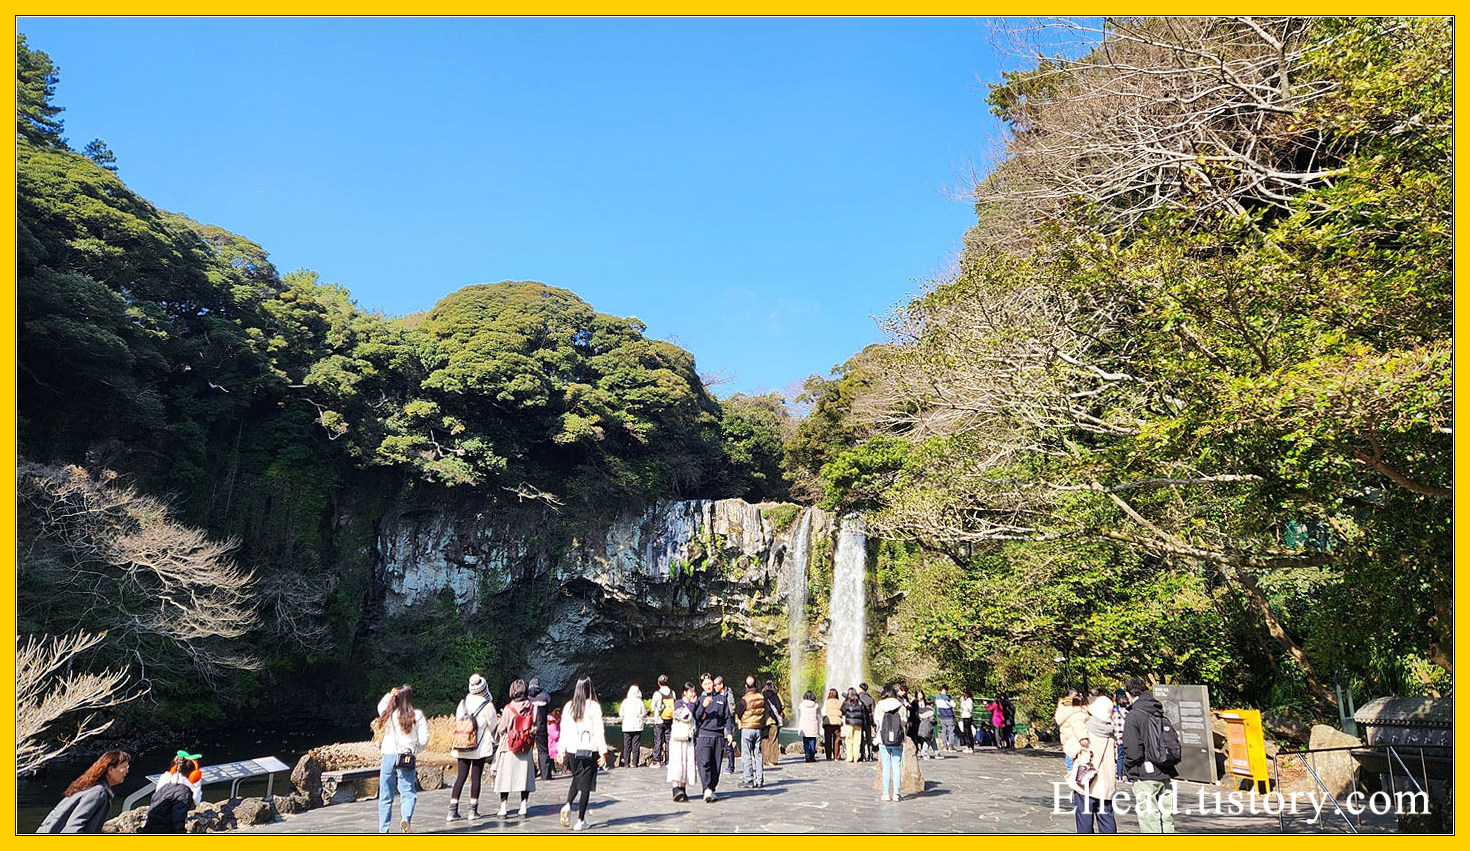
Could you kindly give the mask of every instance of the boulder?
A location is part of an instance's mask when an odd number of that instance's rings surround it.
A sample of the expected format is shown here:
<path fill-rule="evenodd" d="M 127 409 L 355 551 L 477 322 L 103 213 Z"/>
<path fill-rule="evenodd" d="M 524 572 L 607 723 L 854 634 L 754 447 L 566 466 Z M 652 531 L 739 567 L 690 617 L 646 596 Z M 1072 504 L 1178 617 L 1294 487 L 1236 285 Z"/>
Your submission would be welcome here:
<path fill-rule="evenodd" d="M 1358 763 L 1346 749 L 1324 753 L 1315 753 L 1307 755 L 1306 759 L 1328 791 L 1340 801 L 1357 786 Z M 1361 740 L 1329 725 L 1320 724 L 1312 726 L 1309 741 L 1309 749 L 1314 750 L 1359 746 L 1363 744 Z"/>
<path fill-rule="evenodd" d="M 1262 724 L 1264 729 L 1279 739 L 1287 740 L 1297 744 L 1304 744 L 1309 741 L 1311 732 L 1309 726 L 1294 714 L 1284 710 L 1274 710 L 1262 714 Z"/>
<path fill-rule="evenodd" d="M 192 812 L 185 829 L 188 834 L 218 833 L 234 830 L 237 826 L 231 801 L 219 804 L 206 801 Z"/>
<path fill-rule="evenodd" d="M 912 741 L 906 737 L 901 758 L 901 769 L 900 794 L 905 795 L 916 794 L 925 790 L 925 782 L 919 767 L 919 760 L 917 751 Z M 881 764 L 876 767 L 872 786 L 876 790 L 881 790 L 882 774 Z"/>
<path fill-rule="evenodd" d="M 302 756 L 292 771 L 290 778 L 293 785 L 297 792 L 305 796 L 311 801 L 318 805 L 324 801 L 321 776 L 325 766 L 313 754 L 309 753 Z"/>
<path fill-rule="evenodd" d="M 336 784 L 325 803 L 330 806 L 344 803 L 351 803 L 359 798 L 359 785 L 362 781 L 347 780 Z"/>
<path fill-rule="evenodd" d="M 788 755 L 799 755 L 804 753 L 804 747 L 802 741 L 797 741 L 786 745 L 782 752 Z"/>
<path fill-rule="evenodd" d="M 276 796 L 274 800 L 278 812 L 283 815 L 298 814 L 312 808 L 311 800 L 306 794 L 295 793 L 290 795 Z"/>
<path fill-rule="evenodd" d="M 416 771 L 418 789 L 422 791 L 436 790 L 444 787 L 445 766 L 439 765 L 425 765 L 420 763 Z"/>
<path fill-rule="evenodd" d="M 260 798 L 246 798 L 231 801 L 227 804 L 230 808 L 234 818 L 238 826 L 252 826 L 271 823 L 277 820 L 278 812 L 274 803 Z"/>
<path fill-rule="evenodd" d="M 138 833 L 146 820 L 148 808 L 144 805 L 122 813 L 118 816 L 106 821 L 103 826 L 103 833 L 115 834 L 132 833 Z"/>

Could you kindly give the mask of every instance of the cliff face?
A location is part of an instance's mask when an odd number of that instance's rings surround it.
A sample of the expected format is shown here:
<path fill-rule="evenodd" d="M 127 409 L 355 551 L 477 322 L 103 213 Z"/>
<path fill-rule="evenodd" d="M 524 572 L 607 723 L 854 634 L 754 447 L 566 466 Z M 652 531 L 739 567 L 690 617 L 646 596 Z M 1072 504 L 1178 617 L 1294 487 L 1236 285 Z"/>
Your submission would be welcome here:
<path fill-rule="evenodd" d="M 552 590 L 535 598 L 543 631 L 526 639 L 527 675 L 539 676 L 546 687 L 560 691 L 584 671 L 605 681 L 650 683 L 658 673 L 667 673 L 678 683 L 706 669 L 732 674 L 756 670 L 762 657 L 786 648 L 789 629 L 786 603 L 795 583 L 807 583 L 807 566 L 795 564 L 793 539 L 802 511 L 812 510 L 812 536 L 833 534 L 833 517 L 818 510 L 774 503 L 752 504 L 732 499 L 659 502 L 595 527 L 549 533 L 535 525 L 495 519 L 490 513 L 392 513 L 380 524 L 378 577 L 388 615 L 434 600 L 447 588 L 463 613 L 474 612 L 488 597 L 535 585 Z"/>

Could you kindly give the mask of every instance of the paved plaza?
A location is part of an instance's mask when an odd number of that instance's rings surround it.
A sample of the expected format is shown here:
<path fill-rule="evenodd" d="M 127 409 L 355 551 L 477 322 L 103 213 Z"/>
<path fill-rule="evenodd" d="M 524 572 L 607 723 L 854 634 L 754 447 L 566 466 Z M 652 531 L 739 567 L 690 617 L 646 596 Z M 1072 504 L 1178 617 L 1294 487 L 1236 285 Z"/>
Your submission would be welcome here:
<path fill-rule="evenodd" d="M 1075 833 L 1071 811 L 1054 813 L 1054 782 L 1064 777 L 1063 758 L 1056 750 L 1029 750 L 959 754 L 920 762 L 927 789 L 896 803 L 879 801 L 876 763 L 803 762 L 800 756 L 786 755 L 777 767 L 767 767 L 763 789 L 737 789 L 738 775 L 722 775 L 716 803 L 704 803 L 692 788 L 689 802 L 673 803 L 662 767 L 601 771 L 588 811 L 589 832 L 606 834 L 687 833 L 848 834 Z M 498 802 L 487 777 L 481 809 L 492 817 L 446 824 L 448 789 L 420 792 L 412 829 L 417 834 L 564 833 L 557 817 L 569 787 L 565 777 L 540 782 L 531 794 L 528 818 L 515 817 L 516 795 L 512 795 L 510 819 L 494 818 Z M 1228 787 L 1181 783 L 1179 789 L 1183 811 L 1174 818 L 1179 833 L 1277 833 L 1282 826 L 1274 814 L 1215 815 L 1214 795 L 1227 796 Z M 377 830 L 377 802 L 365 800 L 308 811 L 249 831 L 266 834 L 332 834 L 371 833 Z M 1319 824 L 1308 824 L 1313 812 L 1304 806 L 1305 814 L 1286 820 L 1288 833 L 1345 832 L 1342 819 L 1326 809 Z M 1129 813 L 1118 817 L 1120 833 L 1138 833 L 1137 817 Z M 1208 815 L 1197 813 L 1201 789 L 1210 803 Z M 395 800 L 393 828 L 397 833 L 399 800 Z"/>

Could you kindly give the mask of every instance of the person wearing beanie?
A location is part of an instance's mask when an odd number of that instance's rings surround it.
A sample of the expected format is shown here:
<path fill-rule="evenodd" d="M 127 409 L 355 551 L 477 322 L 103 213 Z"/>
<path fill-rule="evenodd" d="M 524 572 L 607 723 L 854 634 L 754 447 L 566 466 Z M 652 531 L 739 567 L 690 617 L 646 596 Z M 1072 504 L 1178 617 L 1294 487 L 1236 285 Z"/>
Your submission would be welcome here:
<path fill-rule="evenodd" d="M 476 727 L 476 742 L 473 748 L 456 748 L 451 751 L 459 764 L 452 789 L 446 822 L 460 821 L 459 802 L 467 778 L 470 784 L 469 819 L 479 819 L 478 804 L 484 766 L 495 750 L 495 731 L 497 715 L 486 680 L 476 672 L 469 678 L 467 694 L 455 708 L 455 720 L 474 719 Z"/>

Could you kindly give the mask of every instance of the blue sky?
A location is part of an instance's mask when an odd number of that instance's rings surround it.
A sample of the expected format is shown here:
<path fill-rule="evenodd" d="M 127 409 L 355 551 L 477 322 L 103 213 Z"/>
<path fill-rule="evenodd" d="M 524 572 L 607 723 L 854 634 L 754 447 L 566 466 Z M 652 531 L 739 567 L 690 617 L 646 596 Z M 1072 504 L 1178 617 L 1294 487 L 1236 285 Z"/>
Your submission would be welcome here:
<path fill-rule="evenodd" d="M 653 337 L 672 339 L 693 352 L 702 372 L 727 375 L 717 394 L 783 390 L 882 338 L 874 320 L 947 265 L 974 213 L 955 197 L 973 160 L 981 159 L 998 134 L 981 82 L 999 78 L 983 22 L 968 18 L 878 19 L 213 19 L 21 17 L 16 27 L 59 65 L 65 134 L 76 148 L 100 136 L 117 155 L 120 177 L 151 202 L 260 242 L 281 272 L 307 267 L 347 287 L 361 307 L 399 315 L 426 308 L 467 283 L 529 279 L 571 289 L 601 312 L 641 317 Z"/>

